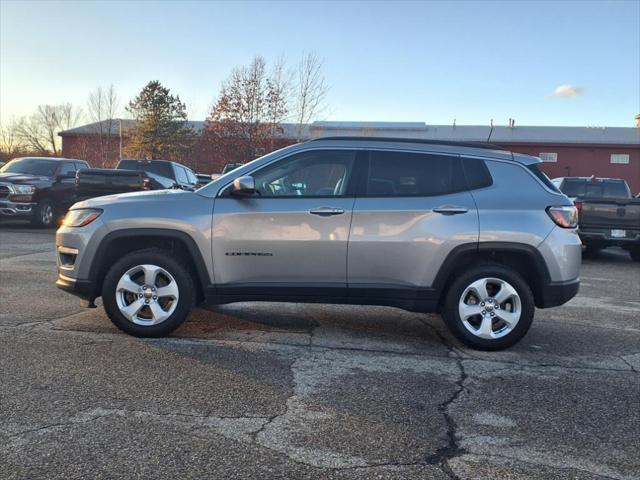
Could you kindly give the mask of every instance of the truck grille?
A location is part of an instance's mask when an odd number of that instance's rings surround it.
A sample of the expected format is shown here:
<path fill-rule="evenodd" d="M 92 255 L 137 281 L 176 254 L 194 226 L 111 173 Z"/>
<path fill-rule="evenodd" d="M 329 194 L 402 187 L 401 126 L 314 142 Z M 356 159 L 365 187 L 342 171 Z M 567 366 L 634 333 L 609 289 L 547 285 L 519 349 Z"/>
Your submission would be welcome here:
<path fill-rule="evenodd" d="M 11 192 L 10 188 L 8 186 L 4 185 L 0 185 L 0 199 L 4 199 L 8 198 L 8 197 Z"/>

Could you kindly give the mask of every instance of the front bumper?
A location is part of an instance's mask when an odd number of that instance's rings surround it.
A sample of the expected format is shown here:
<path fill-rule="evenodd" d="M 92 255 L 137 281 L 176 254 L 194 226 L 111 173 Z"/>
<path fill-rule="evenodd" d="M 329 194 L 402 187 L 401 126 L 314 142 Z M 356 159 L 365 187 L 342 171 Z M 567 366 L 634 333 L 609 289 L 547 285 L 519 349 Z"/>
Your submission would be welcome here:
<path fill-rule="evenodd" d="M 535 305 L 539 308 L 548 308 L 563 305 L 577 295 L 580 285 L 580 280 L 578 279 L 564 282 L 549 282 L 542 286 L 537 304 Z"/>
<path fill-rule="evenodd" d="M 80 298 L 83 306 L 91 307 L 95 307 L 94 302 L 96 295 L 96 287 L 94 282 L 90 280 L 79 280 L 68 277 L 62 274 L 58 274 L 58 278 L 55 285 L 60 289 L 64 291 Z"/>
<path fill-rule="evenodd" d="M 34 209 L 36 203 L 28 202 L 14 202 L 7 200 L 0 200 L 0 216 L 9 217 L 29 217 L 33 215 Z"/>

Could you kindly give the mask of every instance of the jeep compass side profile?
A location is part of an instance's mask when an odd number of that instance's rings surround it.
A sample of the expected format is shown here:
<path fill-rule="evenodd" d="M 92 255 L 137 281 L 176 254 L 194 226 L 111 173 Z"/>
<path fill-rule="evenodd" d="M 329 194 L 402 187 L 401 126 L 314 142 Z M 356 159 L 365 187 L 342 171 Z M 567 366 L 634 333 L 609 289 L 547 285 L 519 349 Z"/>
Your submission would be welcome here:
<path fill-rule="evenodd" d="M 101 296 L 107 314 L 118 328 L 135 336 L 155 337 L 169 334 L 185 321 L 195 303 L 219 304 L 244 301 L 311 302 L 393 306 L 417 312 L 440 312 L 453 334 L 465 345 L 493 351 L 511 346 L 523 337 L 532 324 L 535 309 L 562 305 L 578 292 L 581 254 L 576 207 L 537 168 L 540 159 L 484 145 L 416 140 L 342 137 L 318 139 L 287 147 L 250 162 L 193 192 L 170 190 L 124 194 L 92 199 L 74 205 L 56 235 L 58 287 L 83 298 L 86 306 Z"/>

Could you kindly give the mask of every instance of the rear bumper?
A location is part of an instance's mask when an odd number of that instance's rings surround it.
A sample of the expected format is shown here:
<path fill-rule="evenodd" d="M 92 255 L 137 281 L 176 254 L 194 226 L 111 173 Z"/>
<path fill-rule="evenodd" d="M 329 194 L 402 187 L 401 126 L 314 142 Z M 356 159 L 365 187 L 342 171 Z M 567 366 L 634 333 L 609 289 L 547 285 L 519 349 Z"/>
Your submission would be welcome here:
<path fill-rule="evenodd" d="M 539 301 L 536 306 L 539 308 L 549 308 L 565 304 L 574 297 L 575 297 L 579 290 L 580 284 L 580 279 L 576 279 L 565 282 L 550 282 L 543 286 L 540 292 Z"/>
<path fill-rule="evenodd" d="M 611 237 L 611 229 L 607 228 L 590 228 L 588 229 L 579 229 L 579 235 L 584 245 L 589 243 L 607 246 L 625 246 L 640 245 L 640 230 L 636 229 L 628 229 L 621 228 L 621 230 L 625 230 L 626 235 L 623 237 Z"/>

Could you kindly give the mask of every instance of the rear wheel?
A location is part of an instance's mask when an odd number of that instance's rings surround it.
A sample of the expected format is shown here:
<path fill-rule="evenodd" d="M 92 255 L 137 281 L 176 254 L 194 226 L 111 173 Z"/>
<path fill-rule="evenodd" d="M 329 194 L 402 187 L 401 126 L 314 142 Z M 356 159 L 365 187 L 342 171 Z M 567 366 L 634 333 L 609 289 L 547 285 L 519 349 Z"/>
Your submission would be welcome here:
<path fill-rule="evenodd" d="M 48 199 L 43 199 L 34 207 L 34 211 L 32 219 L 32 224 L 37 227 L 42 228 L 51 228 L 55 226 L 56 220 L 56 216 L 54 207 L 52 202 Z"/>
<path fill-rule="evenodd" d="M 482 350 L 498 350 L 510 347 L 519 341 L 528 331 L 532 323 L 535 309 L 533 295 L 526 281 L 516 272 L 510 268 L 495 264 L 483 264 L 463 273 L 454 280 L 449 289 L 446 296 L 443 315 L 446 323 L 451 331 L 461 342 L 470 347 Z"/>
<path fill-rule="evenodd" d="M 639 262 L 640 262 L 640 247 L 634 247 L 629 250 L 631 257 L 634 261 Z"/>
<path fill-rule="evenodd" d="M 112 322 L 120 329 L 130 334 L 141 337 L 158 337 L 167 335 L 180 326 L 187 318 L 194 304 L 194 288 L 192 276 L 179 262 L 162 251 L 151 249 L 131 253 L 122 258 L 109 270 L 104 280 L 102 293 L 104 308 Z"/>

